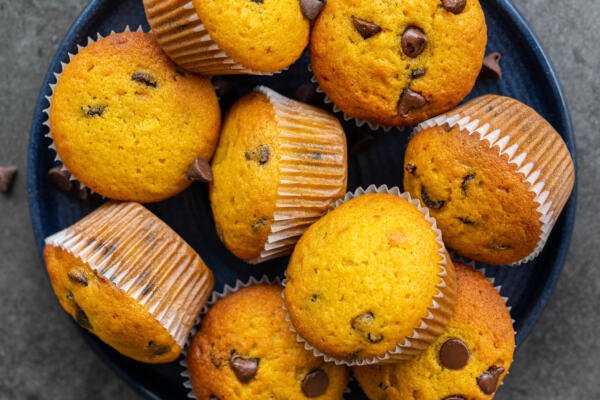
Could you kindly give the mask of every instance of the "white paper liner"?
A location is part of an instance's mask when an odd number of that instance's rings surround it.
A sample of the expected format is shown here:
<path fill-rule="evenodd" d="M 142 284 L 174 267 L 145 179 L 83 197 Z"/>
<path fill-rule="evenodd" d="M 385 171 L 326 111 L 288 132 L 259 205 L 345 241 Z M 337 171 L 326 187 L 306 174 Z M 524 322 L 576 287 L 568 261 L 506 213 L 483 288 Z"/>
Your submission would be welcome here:
<path fill-rule="evenodd" d="M 212 273 L 193 249 L 169 227 L 157 217 L 138 203 L 108 203 L 103 206 L 74 225 L 47 238 L 45 242 L 47 246 L 58 247 L 80 259 L 100 276 L 110 282 L 123 293 L 146 309 L 169 333 L 179 346 L 183 347 L 194 324 L 214 283 Z"/>
<path fill-rule="evenodd" d="M 259 257 L 248 262 L 256 264 L 289 254 L 306 229 L 328 211 L 335 201 L 341 197 L 346 190 L 347 176 L 347 151 L 345 134 L 337 118 L 322 110 L 285 97 L 266 87 L 260 86 L 255 90 L 265 95 L 273 106 L 279 130 L 279 139 L 281 144 L 280 179 L 275 207 L 275 212 L 268 237 Z M 321 154 L 321 159 L 315 159 L 313 154 Z"/>
<path fill-rule="evenodd" d="M 436 235 L 436 241 L 439 245 L 438 254 L 442 257 L 439 264 L 441 271 L 438 275 L 440 282 L 437 286 L 438 292 L 434 297 L 428 314 L 421 322 L 420 326 L 413 330 L 413 334 L 406 338 L 404 342 L 397 345 L 395 349 L 387 352 L 384 356 L 380 356 L 354 361 L 340 360 L 325 354 L 311 345 L 297 332 L 292 323 L 285 302 L 285 291 L 281 291 L 284 299 L 283 306 L 286 313 L 286 319 L 290 325 L 290 330 L 296 334 L 297 341 L 303 344 L 306 350 L 311 351 L 315 357 L 323 358 L 327 362 L 332 362 L 337 365 L 356 366 L 374 365 L 380 363 L 387 363 L 410 359 L 419 354 L 435 340 L 435 338 L 424 341 L 423 337 L 428 337 L 423 333 L 428 331 L 430 322 L 438 318 L 445 318 L 445 324 L 449 320 L 452 310 L 436 315 L 432 312 L 441 308 L 440 304 L 444 304 L 448 309 L 453 307 L 454 299 L 449 299 L 445 297 L 441 289 L 447 287 L 446 278 L 448 277 L 447 266 L 448 261 L 451 261 L 443 243 L 441 231 L 437 227 L 436 220 L 430 216 L 428 208 L 422 206 L 418 199 L 413 199 L 409 193 L 401 192 L 398 187 L 388 188 L 387 184 L 381 186 L 371 185 L 365 189 L 360 187 L 353 192 L 348 192 L 343 199 L 338 200 L 330 211 L 351 200 L 364 194 L 384 193 L 395 195 L 406 200 L 417 208 L 426 218 Z M 287 284 L 284 279 L 283 285 Z"/>
<path fill-rule="evenodd" d="M 499 156 L 508 155 L 508 164 L 515 164 L 519 173 L 524 176 L 523 181 L 529 183 L 529 191 L 535 194 L 534 202 L 538 204 L 536 210 L 540 215 L 541 230 L 538 242 L 532 253 L 522 259 L 509 265 L 513 266 L 526 263 L 534 259 L 540 254 L 544 247 L 561 210 L 554 210 L 551 193 L 544 189 L 546 184 L 543 178 L 543 173 L 541 169 L 537 169 L 535 160 L 528 160 L 528 152 L 521 149 L 518 143 L 508 146 L 511 141 L 510 134 L 499 129 L 492 130 L 489 123 L 483 124 L 477 119 L 473 119 L 469 116 L 463 116 L 455 110 L 423 122 L 414 129 L 412 136 L 416 135 L 422 130 L 437 126 L 447 125 L 451 128 L 457 125 L 461 131 L 465 131 L 472 136 L 478 135 L 480 141 L 487 141 L 490 148 L 497 148 Z"/>
<path fill-rule="evenodd" d="M 233 59 L 214 41 L 199 17 L 192 1 L 188 0 L 144 0 L 144 6 L 148 20 L 159 43 L 165 52 L 176 64 L 189 71 L 206 75 L 222 75 L 239 74 L 262 75 L 271 75 L 275 73 L 257 71 L 246 67 Z"/>

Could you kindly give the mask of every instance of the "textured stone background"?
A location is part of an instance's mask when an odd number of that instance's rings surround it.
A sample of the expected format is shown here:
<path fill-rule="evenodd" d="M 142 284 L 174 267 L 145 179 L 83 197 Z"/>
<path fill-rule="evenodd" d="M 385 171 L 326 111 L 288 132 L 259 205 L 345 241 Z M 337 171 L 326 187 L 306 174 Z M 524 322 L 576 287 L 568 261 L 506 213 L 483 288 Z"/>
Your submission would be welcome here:
<path fill-rule="evenodd" d="M 136 399 L 135 393 L 122 382 L 87 348 L 75 329 L 59 308 L 44 276 L 34 245 L 27 207 L 25 174 L 28 133 L 36 97 L 48 64 L 66 30 L 87 1 L 83 0 L 0 0 L 0 164 L 17 164 L 21 171 L 11 196 L 0 195 L 0 335 L 0 399 Z M 530 337 L 518 353 L 510 377 L 496 398 L 513 400 L 586 399 L 600 399 L 600 353 L 599 326 L 600 268 L 595 264 L 600 260 L 599 177 L 600 158 L 599 105 L 595 95 L 600 93 L 600 78 L 596 75 L 600 59 L 599 35 L 600 0 L 514 0 L 534 27 L 549 53 L 559 73 L 569 101 L 575 126 L 579 156 L 579 199 L 578 220 L 567 265 L 549 306 Z"/>

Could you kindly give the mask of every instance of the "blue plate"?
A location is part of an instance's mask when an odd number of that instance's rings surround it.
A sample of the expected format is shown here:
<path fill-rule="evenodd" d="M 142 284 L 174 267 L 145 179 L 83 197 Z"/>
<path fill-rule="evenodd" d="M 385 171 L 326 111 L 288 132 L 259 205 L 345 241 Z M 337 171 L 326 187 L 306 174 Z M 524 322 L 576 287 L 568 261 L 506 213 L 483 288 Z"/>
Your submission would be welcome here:
<path fill-rule="evenodd" d="M 56 190 L 46 179 L 47 172 L 54 164 L 54 152 L 48 149 L 47 129 L 42 123 L 47 119 L 43 111 L 48 105 L 49 84 L 55 82 L 54 72 L 60 71 L 60 61 L 68 61 L 67 52 L 75 52 L 77 44 L 85 44 L 88 35 L 107 34 L 112 30 L 121 31 L 128 25 L 148 29 L 141 0 L 92 0 L 69 30 L 49 68 L 36 108 L 30 137 L 28 181 L 30 209 L 38 250 L 43 250 L 44 238 L 74 223 L 99 205 L 101 200 L 94 197 L 83 203 Z M 501 51 L 504 77 L 501 81 L 479 80 L 470 98 L 487 93 L 497 93 L 517 98 L 540 112 L 562 135 L 575 159 L 575 144 L 569 113 L 557 78 L 547 57 L 525 21 L 509 0 L 488 0 L 483 2 L 489 30 L 488 51 Z M 574 193 L 556 225 L 542 254 L 529 264 L 513 268 L 487 268 L 487 274 L 496 278 L 504 296 L 508 296 L 517 332 L 517 344 L 523 343 L 547 303 L 564 264 L 574 224 L 576 197 Z M 217 291 L 238 279 L 246 280 L 250 275 L 282 275 L 287 261 L 281 258 L 252 269 L 230 254 L 217 239 L 211 215 L 206 186 L 197 184 L 179 196 L 158 204 L 153 204 L 148 207 L 186 239 L 198 252 L 215 273 Z M 402 185 L 403 156 L 408 136 L 403 132 L 373 133 L 366 126 L 359 129 L 350 122 L 345 124 L 350 147 L 367 133 L 373 137 L 370 145 L 349 158 L 349 189 L 373 184 Z M 150 399 L 186 399 L 187 390 L 182 386 L 181 369 L 178 363 L 159 366 L 141 364 L 120 355 L 81 329 L 82 335 L 95 352 L 123 378 L 141 394 Z M 307 71 L 308 59 L 306 55 L 285 73 L 272 77 L 231 77 L 240 96 L 259 84 L 265 84 L 291 97 L 299 84 L 309 82 L 310 77 Z M 351 399 L 365 399 L 358 386 L 353 385 Z"/>

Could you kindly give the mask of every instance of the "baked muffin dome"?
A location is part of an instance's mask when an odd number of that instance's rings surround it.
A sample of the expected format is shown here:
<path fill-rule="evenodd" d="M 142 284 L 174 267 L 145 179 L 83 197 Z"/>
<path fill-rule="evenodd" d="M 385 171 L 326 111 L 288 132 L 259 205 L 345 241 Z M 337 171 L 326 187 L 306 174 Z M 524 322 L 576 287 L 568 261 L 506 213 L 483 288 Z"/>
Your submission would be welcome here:
<path fill-rule="evenodd" d="M 315 24 L 311 38 L 311 66 L 318 83 L 332 101 L 349 116 L 389 126 L 404 126 L 418 123 L 453 108 L 470 92 L 480 71 L 487 41 L 487 30 L 484 15 L 478 0 L 467 0 L 464 9 L 445 8 L 440 0 L 359 2 L 348 0 L 329 0 Z"/>
<path fill-rule="evenodd" d="M 188 350 L 187 361 L 194 394 L 198 400 L 221 399 L 259 399 L 268 398 L 301 400 L 310 398 L 327 399 L 341 399 L 348 381 L 348 369 L 316 359 L 298 343 L 290 330 L 282 308 L 281 285 L 258 284 L 238 291 L 218 301 L 203 319 L 200 329 L 193 339 Z"/>
<path fill-rule="evenodd" d="M 405 158 L 404 188 L 427 205 L 442 231 L 446 245 L 466 257 L 491 264 L 504 265 L 529 261 L 539 254 L 573 189 L 575 173 L 572 158 L 563 140 L 550 124 L 532 109 L 514 99 L 489 94 L 476 99 L 446 114 L 423 123 L 407 146 Z"/>
<path fill-rule="evenodd" d="M 192 75 L 179 70 L 162 51 L 152 35 L 139 32 L 127 32 L 109 36 L 85 47 L 67 64 L 59 78 L 51 101 L 50 114 L 50 130 L 58 155 L 71 174 L 84 185 L 105 197 L 116 200 L 147 202 L 161 201 L 182 191 L 190 185 L 185 175 L 197 157 L 210 161 L 217 144 L 220 125 L 220 109 L 214 89 L 209 79 Z"/>
<path fill-rule="evenodd" d="M 447 400 L 488 400 L 493 398 L 497 389 L 511 366 L 515 345 L 515 339 L 511 317 L 503 299 L 486 278 L 480 273 L 465 265 L 455 263 L 458 288 L 456 307 L 446 330 L 423 354 L 412 360 L 403 363 L 361 367 L 355 367 L 353 372 L 369 399 L 403 400 L 408 399 Z"/>
<path fill-rule="evenodd" d="M 325 356 L 339 363 L 360 364 L 411 358 L 420 352 L 441 333 L 452 311 L 455 286 L 453 269 L 443 247 L 439 234 L 418 207 L 398 195 L 383 193 L 368 193 L 349 200 L 312 225 L 301 238 L 293 252 L 286 274 L 285 303 L 292 325 L 303 340 Z"/>

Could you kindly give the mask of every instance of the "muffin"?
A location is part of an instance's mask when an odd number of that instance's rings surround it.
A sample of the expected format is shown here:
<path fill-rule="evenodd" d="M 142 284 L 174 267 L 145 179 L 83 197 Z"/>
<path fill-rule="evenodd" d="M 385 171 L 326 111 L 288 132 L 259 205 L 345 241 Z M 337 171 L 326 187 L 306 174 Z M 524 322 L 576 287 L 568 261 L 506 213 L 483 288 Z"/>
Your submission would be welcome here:
<path fill-rule="evenodd" d="M 126 32 L 111 35 L 83 48 L 65 67 L 54 90 L 49 111 L 50 133 L 59 157 L 74 178 L 101 195 L 114 200 L 146 202 L 161 201 L 186 189 L 191 184 L 185 175 L 196 159 L 210 161 L 216 147 L 220 125 L 220 109 L 214 89 L 209 79 L 188 74 L 177 68 L 162 51 L 152 35 L 141 32 Z"/>
<path fill-rule="evenodd" d="M 284 97 L 265 87 L 259 87 L 256 91 L 239 100 L 232 108 L 225 120 L 219 145 L 212 165 L 214 180 L 210 186 L 210 199 L 218 235 L 227 248 L 236 256 L 251 263 L 257 263 L 288 254 L 302 233 L 335 203 L 346 192 L 347 176 L 347 152 L 345 134 L 338 120 L 328 113 L 319 109 Z"/>
<path fill-rule="evenodd" d="M 203 319 L 199 332 L 194 336 L 187 353 L 188 372 L 195 397 L 199 400 L 220 399 L 305 399 L 309 398 L 328 399 L 341 399 L 348 381 L 348 372 L 346 368 L 327 363 L 314 357 L 299 344 L 290 330 L 283 311 L 280 285 L 259 284 L 238 290 L 217 302 Z"/>
<path fill-rule="evenodd" d="M 147 363 L 165 363 L 177 359 L 195 321 L 212 290 L 214 283 L 213 276 L 200 257 L 168 226 L 139 204 L 133 203 L 108 203 L 74 225 L 46 239 L 44 256 L 53 289 L 62 307 L 84 328 L 125 356 Z"/>
<path fill-rule="evenodd" d="M 386 186 L 376 190 L 374 186 L 358 192 L 358 196 L 344 203 L 310 227 L 299 241 L 292 255 L 286 274 L 285 303 L 293 328 L 315 353 L 339 364 L 359 365 L 408 359 L 420 353 L 442 333 L 452 312 L 456 288 L 453 267 L 434 222 L 417 203 L 395 189 L 386 193 Z"/>
<path fill-rule="evenodd" d="M 180 66 L 190 71 L 208 75 L 245 74 L 270 74 L 286 68 L 295 62 L 301 55 L 308 43 L 309 33 L 309 21 L 304 17 L 298 0 L 231 0 L 225 5 L 221 0 L 144 0 L 144 6 L 148 20 L 153 32 L 166 53 Z"/>
<path fill-rule="evenodd" d="M 573 189 L 575 174 L 573 160 L 563 140 L 550 124 L 532 109 L 514 99 L 489 94 L 469 102 L 453 111 L 424 123 L 416 129 L 416 133 L 407 146 L 405 161 L 404 188 L 427 205 L 442 231 L 446 245 L 465 257 L 495 265 L 518 264 L 532 260 L 539 254 Z"/>
<path fill-rule="evenodd" d="M 480 72 L 487 41 L 487 31 L 484 14 L 478 0 L 449 1 L 431 0 L 396 2 L 388 0 L 373 2 L 359 2 L 351 0 L 329 0 L 316 22 L 311 37 L 311 66 L 319 85 L 330 99 L 348 116 L 388 126 L 402 126 L 415 124 L 453 108 L 471 91 Z"/>
<path fill-rule="evenodd" d="M 435 400 L 488 400 L 493 398 L 497 389 L 511 366 L 515 345 L 515 338 L 511 318 L 503 299 L 484 276 L 471 268 L 461 264 L 455 264 L 458 290 L 455 310 L 446 330 L 423 354 L 413 360 L 397 364 L 355 367 L 354 374 L 370 400 L 399 400 L 412 399 Z"/>

